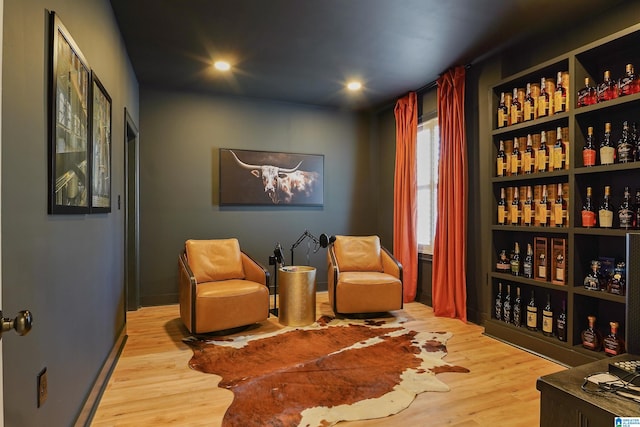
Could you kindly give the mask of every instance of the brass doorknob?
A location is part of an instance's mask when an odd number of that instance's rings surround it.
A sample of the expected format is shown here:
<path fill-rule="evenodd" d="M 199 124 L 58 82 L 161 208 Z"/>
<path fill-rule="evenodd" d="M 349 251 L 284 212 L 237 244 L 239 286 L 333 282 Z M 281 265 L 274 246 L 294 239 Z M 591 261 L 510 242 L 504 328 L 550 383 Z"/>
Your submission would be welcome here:
<path fill-rule="evenodd" d="M 6 332 L 12 329 L 15 329 L 16 333 L 21 336 L 26 335 L 30 331 L 32 327 L 33 319 L 31 312 L 28 310 L 24 310 L 19 312 L 17 316 L 13 319 L 6 318 L 2 317 L 2 313 L 0 310 L 0 320 L 1 324 L 0 337 L 1 338 L 2 333 Z"/>

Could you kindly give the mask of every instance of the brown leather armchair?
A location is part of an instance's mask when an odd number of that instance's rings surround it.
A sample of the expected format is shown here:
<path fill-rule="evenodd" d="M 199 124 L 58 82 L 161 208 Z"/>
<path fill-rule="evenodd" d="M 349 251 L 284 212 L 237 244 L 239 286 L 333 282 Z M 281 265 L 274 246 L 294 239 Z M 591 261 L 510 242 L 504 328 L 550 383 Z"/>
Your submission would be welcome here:
<path fill-rule="evenodd" d="M 402 265 L 380 243 L 379 236 L 336 236 L 335 241 L 328 251 L 328 287 L 330 303 L 335 314 L 364 313 L 378 313 L 401 309 L 403 305 Z"/>
<path fill-rule="evenodd" d="M 221 331 L 264 321 L 269 315 L 269 272 L 241 250 L 237 238 L 212 240 L 186 240 L 184 251 L 179 256 L 178 264 L 179 270 L 179 294 L 180 316 L 187 329 L 193 334 Z"/>

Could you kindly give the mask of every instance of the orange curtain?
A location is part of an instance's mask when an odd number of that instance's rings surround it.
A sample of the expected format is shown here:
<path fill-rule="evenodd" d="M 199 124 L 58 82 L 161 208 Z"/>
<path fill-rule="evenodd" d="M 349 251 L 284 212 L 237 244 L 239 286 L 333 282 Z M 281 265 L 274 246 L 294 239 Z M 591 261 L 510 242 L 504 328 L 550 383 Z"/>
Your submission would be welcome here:
<path fill-rule="evenodd" d="M 440 134 L 440 157 L 439 161 L 437 202 L 438 208 L 434 248 L 432 276 L 432 297 L 434 312 L 436 316 L 458 318 L 466 322 L 467 318 L 466 301 L 466 245 L 467 223 L 467 157 L 464 112 L 465 67 L 457 67 L 443 74 L 438 80 L 438 104 L 437 109 Z"/>
<path fill-rule="evenodd" d="M 415 92 L 411 92 L 406 96 L 398 100 L 395 107 L 396 131 L 396 147 L 394 189 L 394 232 L 393 243 L 394 255 L 403 266 L 403 274 L 404 302 L 415 301 L 417 285 L 417 234 L 416 230 L 417 218 L 417 188 L 416 165 L 417 124 L 417 97 Z"/>

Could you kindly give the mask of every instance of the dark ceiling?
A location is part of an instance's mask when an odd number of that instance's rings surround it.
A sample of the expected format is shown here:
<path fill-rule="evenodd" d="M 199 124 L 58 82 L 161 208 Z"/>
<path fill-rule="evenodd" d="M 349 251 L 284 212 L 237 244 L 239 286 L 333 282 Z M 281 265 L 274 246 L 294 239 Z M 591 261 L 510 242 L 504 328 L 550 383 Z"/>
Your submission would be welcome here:
<path fill-rule="evenodd" d="M 608 0 L 117 0 L 110 0 L 141 87 L 162 87 L 359 110 L 385 105 L 411 90 L 416 90 L 437 79 L 438 75 L 452 66 L 469 64 L 534 32 L 568 26 L 620 2 Z M 212 69 L 211 64 L 218 57 L 227 58 L 232 64 L 232 71 L 224 75 Z M 349 79 L 361 79 L 364 89 L 356 95 L 343 87 Z"/>

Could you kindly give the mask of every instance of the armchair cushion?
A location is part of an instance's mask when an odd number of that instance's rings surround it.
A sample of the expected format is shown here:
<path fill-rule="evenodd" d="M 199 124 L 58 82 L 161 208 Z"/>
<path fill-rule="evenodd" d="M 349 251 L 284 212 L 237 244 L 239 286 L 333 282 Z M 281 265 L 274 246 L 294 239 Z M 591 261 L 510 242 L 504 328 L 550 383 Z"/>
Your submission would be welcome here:
<path fill-rule="evenodd" d="M 381 246 L 379 236 L 337 236 L 334 245 L 335 253 L 338 260 L 338 266 L 341 272 L 356 271 L 368 271 L 383 272 L 381 256 Z"/>
<path fill-rule="evenodd" d="M 229 239 L 209 240 L 187 240 L 185 247 L 189 265 L 197 282 L 199 283 L 233 279 L 244 279 L 245 275 L 242 262 L 242 256 L 238 240 L 234 238 Z"/>

